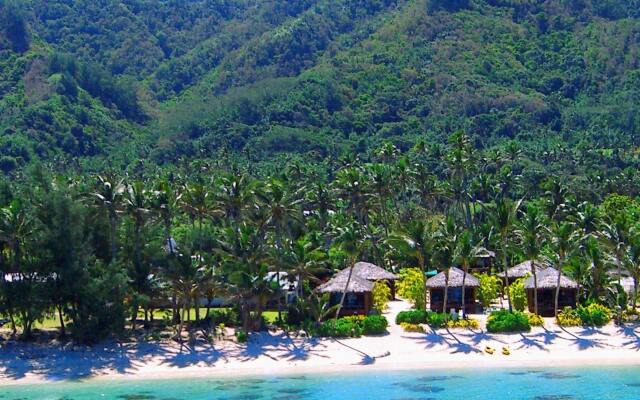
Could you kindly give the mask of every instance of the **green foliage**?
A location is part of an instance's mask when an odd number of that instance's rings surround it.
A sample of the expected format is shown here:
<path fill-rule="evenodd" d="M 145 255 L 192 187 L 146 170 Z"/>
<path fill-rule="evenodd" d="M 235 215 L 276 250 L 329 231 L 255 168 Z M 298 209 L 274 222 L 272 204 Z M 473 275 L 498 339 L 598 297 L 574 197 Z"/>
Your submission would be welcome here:
<path fill-rule="evenodd" d="M 471 318 L 467 318 L 467 319 L 448 320 L 446 325 L 450 328 L 476 329 L 480 329 L 480 322 L 477 320 Z"/>
<path fill-rule="evenodd" d="M 29 46 L 30 37 L 24 13 L 20 3 L 12 0 L 2 0 L 0 3 L 0 50 L 7 47 L 16 52 L 24 52 L 28 50 Z M 8 39 L 8 44 L 3 43 L 3 36 Z"/>
<path fill-rule="evenodd" d="M 514 309 L 521 312 L 524 311 L 527 306 L 527 296 L 526 291 L 524 287 L 524 279 L 522 278 L 516 280 L 510 284 L 509 289 L 510 291 L 512 304 Z"/>
<path fill-rule="evenodd" d="M 241 329 L 239 329 L 235 331 L 235 336 L 238 343 L 247 343 L 249 338 L 249 336 L 247 332 Z"/>
<path fill-rule="evenodd" d="M 577 310 L 575 310 L 570 307 L 565 307 L 564 309 L 559 311 L 556 321 L 559 325 L 565 327 L 578 326 L 582 326 L 582 320 L 578 314 Z"/>
<path fill-rule="evenodd" d="M 510 312 L 507 310 L 500 310 L 491 313 L 487 320 L 487 330 L 492 333 L 528 332 L 531 328 L 527 314 L 519 311 Z"/>
<path fill-rule="evenodd" d="M 367 316 L 352 316 L 339 318 L 336 320 L 332 319 L 325 322 L 321 325 L 318 332 L 320 336 L 331 337 L 359 337 L 363 335 L 376 335 L 385 333 L 388 325 L 387 319 L 383 316 L 377 315 L 371 315 Z"/>
<path fill-rule="evenodd" d="M 544 324 L 544 320 L 541 316 L 531 313 L 527 313 L 528 320 L 530 325 L 533 326 L 543 326 Z"/>
<path fill-rule="evenodd" d="M 592 303 L 585 307 L 579 306 L 577 310 L 577 314 L 581 321 L 583 326 L 593 326 L 600 327 L 605 325 L 609 323 L 611 319 L 611 310 L 604 306 L 596 303 Z"/>
<path fill-rule="evenodd" d="M 502 284 L 501 280 L 495 275 L 482 274 L 478 276 L 480 283 L 480 287 L 476 291 L 478 298 L 483 306 L 488 309 L 494 300 L 498 298 Z"/>
<path fill-rule="evenodd" d="M 356 318 L 344 317 L 336 320 L 332 319 L 325 322 L 321 325 L 318 333 L 320 336 L 331 337 L 360 337 L 363 333 L 363 328 Z"/>
<path fill-rule="evenodd" d="M 427 323 L 427 318 L 428 312 L 421 310 L 410 310 L 406 311 L 402 311 L 397 314 L 395 322 L 396 324 L 400 325 L 404 323 L 416 324 Z"/>
<path fill-rule="evenodd" d="M 365 317 L 362 321 L 362 330 L 364 335 L 377 335 L 386 333 L 386 330 L 388 326 L 388 322 L 385 316 L 377 315 L 370 315 Z"/>
<path fill-rule="evenodd" d="M 402 322 L 400 325 L 406 333 L 407 332 L 417 332 L 422 333 L 424 332 L 424 328 L 419 324 L 415 324 L 406 322 Z"/>
<path fill-rule="evenodd" d="M 445 326 L 447 323 L 448 316 L 444 313 L 428 312 L 427 317 L 426 323 L 431 327 L 435 329 L 441 328 Z"/>
<path fill-rule="evenodd" d="M 208 316 L 210 320 L 212 325 L 216 326 L 222 324 L 226 326 L 233 327 L 238 325 L 239 321 L 238 313 L 232 308 L 216 310 L 211 310 Z"/>
<path fill-rule="evenodd" d="M 381 312 L 386 310 L 388 301 L 391 299 L 391 291 L 387 282 L 385 281 L 377 281 L 374 285 L 372 294 L 373 298 L 373 305 L 375 309 Z"/>
<path fill-rule="evenodd" d="M 396 284 L 397 286 L 397 292 L 399 296 L 411 302 L 414 308 L 420 310 L 424 309 L 424 274 L 419 268 L 407 268 L 400 271 L 399 275 L 399 279 Z"/>

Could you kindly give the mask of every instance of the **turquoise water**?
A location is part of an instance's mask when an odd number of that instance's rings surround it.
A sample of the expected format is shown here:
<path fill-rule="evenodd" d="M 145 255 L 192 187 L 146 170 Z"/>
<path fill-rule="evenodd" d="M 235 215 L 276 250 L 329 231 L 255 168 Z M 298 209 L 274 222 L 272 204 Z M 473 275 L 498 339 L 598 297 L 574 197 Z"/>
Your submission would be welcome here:
<path fill-rule="evenodd" d="M 89 399 L 122 400 L 197 400 L 205 399 L 244 400 L 366 399 L 405 400 L 483 399 L 500 400 L 596 400 L 616 399 L 640 400 L 640 367 L 600 367 L 598 368 L 562 369 L 558 368 L 536 369 L 421 371 L 379 371 L 316 375 L 275 376 L 246 378 L 162 380 L 144 381 L 102 381 L 70 382 L 0 388 L 0 400 L 18 399 L 73 400 Z"/>

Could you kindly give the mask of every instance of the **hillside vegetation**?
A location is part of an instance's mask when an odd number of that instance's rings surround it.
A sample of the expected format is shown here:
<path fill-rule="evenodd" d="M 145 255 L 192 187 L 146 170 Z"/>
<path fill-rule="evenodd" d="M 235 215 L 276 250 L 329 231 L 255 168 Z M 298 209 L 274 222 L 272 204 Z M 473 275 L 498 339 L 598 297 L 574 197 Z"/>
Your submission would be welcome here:
<path fill-rule="evenodd" d="M 316 162 L 353 153 L 363 154 L 389 140 L 403 151 L 422 141 L 436 150 L 452 132 L 462 129 L 471 137 L 474 146 L 489 155 L 497 149 L 507 149 L 517 140 L 530 174 L 557 173 L 580 180 L 613 179 L 637 167 L 640 121 L 637 109 L 640 87 L 638 48 L 640 41 L 640 7 L 634 1 L 550 0 L 387 0 L 247 1 L 203 0 L 181 1 L 135 0 L 99 2 L 88 0 L 3 0 L 0 40 L 0 168 L 9 175 L 36 161 L 45 161 L 63 170 L 71 167 L 97 171 L 106 165 L 129 169 L 141 156 L 152 166 L 217 156 L 222 151 L 268 165 L 296 154 Z"/>

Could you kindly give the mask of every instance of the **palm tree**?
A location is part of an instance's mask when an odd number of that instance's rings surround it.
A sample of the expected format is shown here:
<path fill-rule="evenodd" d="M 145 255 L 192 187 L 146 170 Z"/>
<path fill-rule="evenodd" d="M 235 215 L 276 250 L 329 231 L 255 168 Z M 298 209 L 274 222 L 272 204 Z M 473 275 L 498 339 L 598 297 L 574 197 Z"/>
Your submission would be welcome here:
<path fill-rule="evenodd" d="M 446 309 L 448 302 L 449 274 L 451 267 L 453 267 L 456 260 L 456 248 L 458 241 L 458 227 L 454 218 L 450 216 L 446 220 L 441 222 L 440 226 L 435 235 L 436 243 L 437 241 L 434 257 L 435 262 L 444 273 L 445 279 L 445 285 L 442 311 L 447 315 Z"/>
<path fill-rule="evenodd" d="M 313 181 L 306 195 L 306 203 L 310 210 L 314 210 L 317 212 L 319 225 L 318 228 L 321 233 L 325 234 L 329 217 L 329 213 L 335 209 L 334 193 L 331 187 L 321 181 Z M 330 234 L 325 236 L 325 249 L 328 250 L 330 243 Z"/>
<path fill-rule="evenodd" d="M 222 266 L 229 292 L 238 303 L 240 307 L 244 330 L 249 331 L 257 327 L 262 317 L 262 313 L 269 298 L 273 295 L 273 291 L 268 280 L 268 267 L 271 260 L 264 242 L 262 230 L 258 227 L 242 222 L 235 230 L 232 226 L 222 230 L 220 238 L 217 240 L 218 246 L 217 250 L 222 258 Z M 252 318 L 251 311 L 255 307 L 254 317 Z"/>
<path fill-rule="evenodd" d="M 288 270 L 297 278 L 297 296 L 301 299 L 304 295 L 304 280 L 318 281 L 315 275 L 325 270 L 323 265 L 326 255 L 321 247 L 314 247 L 313 243 L 305 238 L 302 238 L 288 243 L 284 257 L 285 264 L 288 266 Z"/>
<path fill-rule="evenodd" d="M 204 221 L 209 214 L 210 208 L 209 200 L 210 194 L 204 184 L 200 183 L 190 183 L 185 185 L 180 196 L 180 201 L 183 208 L 189 216 L 194 227 L 197 221 L 197 250 L 201 252 L 203 251 L 203 231 Z"/>
<path fill-rule="evenodd" d="M 180 201 L 181 197 L 176 195 L 171 188 L 169 181 L 165 179 L 157 181 L 151 197 L 151 207 L 162 224 L 167 248 L 167 252 L 171 254 L 177 251 L 174 247 L 171 230 L 174 216 L 178 202 Z"/>
<path fill-rule="evenodd" d="M 142 230 L 146 222 L 147 216 L 150 212 L 148 205 L 147 193 L 142 182 L 137 181 L 132 184 L 127 186 L 123 199 L 123 207 L 125 211 L 131 218 L 134 224 L 134 255 L 133 266 L 134 264 L 133 283 L 134 287 L 138 295 L 142 295 L 148 288 L 148 278 L 150 272 L 148 268 L 144 268 L 141 255 L 142 249 Z M 135 330 L 139 303 L 138 296 L 134 294 L 132 304 L 132 329 Z M 147 314 L 145 311 L 145 323 L 147 319 Z"/>
<path fill-rule="evenodd" d="M 577 240 L 575 226 L 569 222 L 557 222 L 552 225 L 551 240 L 556 258 L 556 266 L 558 270 L 558 278 L 556 283 L 556 287 L 554 299 L 554 315 L 557 319 L 558 313 L 561 276 L 565 262 L 569 256 L 575 249 Z"/>
<path fill-rule="evenodd" d="M 35 233 L 35 222 L 27 212 L 21 201 L 14 199 L 8 206 L 0 209 L 0 245 L 4 245 L 0 249 L 6 248 L 8 257 L 8 271 L 2 271 L 3 282 L 7 293 L 11 283 L 5 279 L 6 273 L 21 273 L 23 269 L 23 264 L 25 256 L 24 248 L 28 239 Z M 12 335 L 15 335 L 17 331 L 14 313 L 13 295 L 9 294 L 5 298 L 6 303 L 5 307 L 11 323 L 12 331 Z M 26 332 L 27 336 L 30 332 Z"/>
<path fill-rule="evenodd" d="M 259 196 L 262 200 L 266 218 L 266 225 L 272 229 L 275 237 L 276 251 L 276 280 L 278 284 L 280 288 L 283 253 L 283 238 L 285 234 L 289 234 L 290 224 L 299 220 L 300 214 L 298 207 L 301 201 L 297 198 L 286 191 L 283 183 L 277 180 L 272 180 L 267 186 L 264 193 L 259 193 Z M 282 322 L 281 307 L 281 296 L 278 296 L 278 319 Z"/>
<path fill-rule="evenodd" d="M 182 333 L 184 321 L 187 317 L 189 308 L 191 302 L 196 300 L 202 278 L 205 271 L 195 259 L 188 254 L 175 254 L 169 256 L 168 262 L 166 267 L 162 272 L 166 280 L 171 283 L 171 287 L 179 310 L 179 324 L 177 328 L 176 337 L 182 343 Z"/>
<path fill-rule="evenodd" d="M 634 289 L 632 299 L 632 309 L 635 310 L 636 308 L 638 293 L 638 284 L 640 280 L 640 230 L 636 229 L 633 229 L 630 234 L 629 245 L 627 248 L 627 254 L 626 258 L 627 262 L 627 268 L 630 272 L 634 282 Z"/>
<path fill-rule="evenodd" d="M 503 269 L 505 273 L 505 288 L 507 295 L 509 311 L 512 312 L 512 307 L 511 296 L 509 288 L 509 275 L 508 277 L 509 262 L 508 247 L 513 228 L 517 221 L 517 214 L 523 200 L 516 202 L 504 197 L 495 200 L 495 203 L 490 205 L 489 209 L 490 221 L 496 229 L 499 237 L 500 245 L 500 251 L 502 258 Z"/>
<path fill-rule="evenodd" d="M 349 266 L 349 272 L 345 286 L 345 288 L 342 293 L 340 302 L 336 310 L 335 319 L 337 320 L 343 307 L 344 303 L 349 287 L 355 264 L 364 247 L 364 242 L 356 224 L 352 223 L 347 226 L 342 228 L 338 228 L 338 233 L 336 238 L 336 242 L 347 258 Z"/>
<path fill-rule="evenodd" d="M 336 186 L 338 195 L 342 200 L 346 202 L 346 211 L 355 216 L 357 223 L 367 227 L 369 218 L 368 214 L 370 202 L 371 194 L 366 186 L 367 178 L 358 167 L 350 167 L 339 171 L 334 182 Z"/>
<path fill-rule="evenodd" d="M 609 283 L 610 279 L 607 273 L 608 267 L 606 256 L 602 249 L 600 242 L 594 238 L 590 238 L 583 244 L 583 253 L 589 269 L 589 274 L 587 277 L 588 291 L 588 298 L 600 301 L 607 295 L 605 290 Z"/>
<path fill-rule="evenodd" d="M 394 233 L 389 237 L 388 242 L 393 248 L 407 256 L 413 258 L 418 261 L 418 266 L 423 273 L 423 282 L 424 286 L 423 291 L 425 312 L 427 307 L 427 303 L 426 270 L 433 253 L 434 237 L 432 230 L 421 220 L 415 220 L 409 222 L 402 231 Z"/>
<path fill-rule="evenodd" d="M 533 276 L 534 284 L 534 313 L 538 316 L 538 298 L 537 271 L 536 264 L 540 256 L 542 249 L 545 245 L 546 237 L 546 229 L 543 220 L 543 215 L 538 207 L 531 203 L 521 212 L 521 218 L 516 232 L 523 250 L 527 258 L 531 263 L 531 272 Z"/>
<path fill-rule="evenodd" d="M 448 156 L 449 170 L 449 176 L 454 202 L 454 207 L 464 219 L 467 227 L 471 227 L 472 221 L 470 202 L 469 174 L 473 166 L 472 151 L 470 144 L 469 137 L 461 131 L 458 131 L 449 138 L 451 149 Z"/>
<path fill-rule="evenodd" d="M 384 164 L 371 164 L 367 166 L 367 171 L 371 181 L 372 189 L 375 193 L 377 198 L 377 204 L 380 214 L 382 217 L 382 223 L 384 227 L 386 237 L 389 237 L 389 221 L 387 213 L 387 203 L 392 191 L 392 177 L 391 168 Z"/>
<path fill-rule="evenodd" d="M 109 237 L 111 253 L 111 262 L 115 262 L 117 257 L 117 231 L 118 215 L 120 212 L 121 200 L 126 188 L 123 181 L 100 175 L 98 178 L 98 184 L 96 189 L 93 193 L 93 196 L 96 200 L 99 207 L 103 208 L 107 214 L 109 222 Z"/>
<path fill-rule="evenodd" d="M 462 292 L 462 315 L 466 317 L 466 302 L 465 298 L 466 286 L 466 280 L 470 266 L 476 262 L 479 257 L 487 253 L 485 249 L 481 245 L 475 241 L 473 232 L 469 230 L 464 230 L 458 237 L 455 249 L 455 264 L 462 266 L 463 271 Z"/>
<path fill-rule="evenodd" d="M 548 218 L 551 219 L 560 220 L 566 210 L 566 199 L 568 195 L 568 191 L 565 185 L 558 179 L 554 178 L 545 183 L 545 198 L 546 196 L 545 206 Z"/>
<path fill-rule="evenodd" d="M 624 257 L 629 239 L 629 232 L 631 228 L 631 221 L 625 216 L 603 222 L 600 231 L 600 235 L 604 240 L 604 242 L 611 251 L 614 257 L 615 264 L 617 268 L 618 285 L 621 283 L 622 275 L 622 265 L 624 261 Z"/>

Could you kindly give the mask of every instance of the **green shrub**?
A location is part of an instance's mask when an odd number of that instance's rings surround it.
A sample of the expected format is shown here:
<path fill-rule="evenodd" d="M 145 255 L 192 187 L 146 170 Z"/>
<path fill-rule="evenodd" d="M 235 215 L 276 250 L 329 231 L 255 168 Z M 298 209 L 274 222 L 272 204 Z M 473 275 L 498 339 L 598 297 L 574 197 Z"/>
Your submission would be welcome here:
<path fill-rule="evenodd" d="M 235 334 L 236 338 L 239 343 L 246 343 L 248 340 L 248 333 L 242 330 L 236 330 Z"/>
<path fill-rule="evenodd" d="M 418 332 L 423 333 L 424 329 L 422 325 L 418 324 L 414 324 L 405 322 L 402 322 L 400 325 L 406 333 L 407 332 Z"/>
<path fill-rule="evenodd" d="M 585 307 L 578 307 L 577 313 L 581 321 L 582 325 L 587 326 L 596 326 L 598 327 L 603 326 L 609 323 L 611 319 L 611 310 L 603 305 L 593 303 Z"/>
<path fill-rule="evenodd" d="M 362 334 L 362 328 L 358 322 L 358 319 L 351 317 L 344 317 L 337 320 L 338 321 L 332 319 L 327 321 L 322 324 L 318 332 L 320 336 L 329 337 L 336 337 L 340 338 L 349 337 L 360 337 Z"/>
<path fill-rule="evenodd" d="M 531 327 L 527 315 L 522 312 L 517 311 L 511 312 L 507 310 L 499 310 L 491 313 L 487 320 L 487 330 L 492 333 L 509 332 L 525 332 L 530 331 Z"/>
<path fill-rule="evenodd" d="M 638 322 L 640 319 L 640 314 L 638 311 L 631 308 L 628 308 L 622 312 L 621 318 L 621 322 Z"/>
<path fill-rule="evenodd" d="M 208 317 L 213 325 L 215 326 L 220 324 L 224 324 L 226 326 L 237 326 L 239 321 L 237 312 L 233 309 L 214 309 L 209 312 Z"/>
<path fill-rule="evenodd" d="M 373 304 L 374 308 L 381 312 L 387 309 L 387 304 L 391 297 L 391 291 L 387 282 L 388 281 L 377 281 L 374 286 L 372 294 L 373 298 Z"/>
<path fill-rule="evenodd" d="M 425 308 L 424 299 L 425 301 L 424 284 L 424 273 L 418 268 L 408 268 L 400 271 L 399 275 L 399 279 L 397 282 L 397 291 L 398 295 L 412 303 L 413 307 L 419 310 Z"/>
<path fill-rule="evenodd" d="M 509 289 L 512 305 L 514 309 L 521 312 L 524 311 L 527 304 L 527 298 L 526 291 L 524 287 L 524 279 L 521 278 L 516 280 L 510 284 Z"/>
<path fill-rule="evenodd" d="M 479 329 L 480 325 L 479 321 L 471 318 L 466 319 L 450 320 L 449 320 L 446 325 L 450 328 L 458 328 Z"/>
<path fill-rule="evenodd" d="M 483 274 L 478 276 L 480 282 L 480 286 L 477 290 L 477 295 L 482 305 L 486 308 L 490 307 L 493 301 L 498 298 L 500 290 L 501 284 L 501 280 L 497 276 L 491 275 Z"/>
<path fill-rule="evenodd" d="M 409 310 L 407 311 L 402 311 L 398 313 L 395 320 L 396 324 L 400 325 L 404 323 L 418 324 L 427 322 L 427 312 L 422 310 Z"/>
<path fill-rule="evenodd" d="M 543 318 L 539 315 L 531 313 L 527 313 L 528 320 L 530 325 L 533 326 L 543 326 L 544 322 Z"/>
<path fill-rule="evenodd" d="M 581 319 L 576 310 L 572 309 L 573 308 L 567 306 L 558 312 L 558 316 L 555 322 L 560 326 L 567 327 L 574 326 L 578 326 L 582 325 Z"/>
<path fill-rule="evenodd" d="M 443 313 L 429 312 L 427 315 L 427 324 L 431 327 L 435 329 L 443 327 L 446 325 L 446 321 L 447 315 Z"/>
<path fill-rule="evenodd" d="M 388 321 L 384 316 L 376 315 L 371 315 L 364 318 L 362 322 L 362 328 L 363 334 L 368 335 L 374 335 L 381 334 L 385 333 L 388 326 Z"/>

